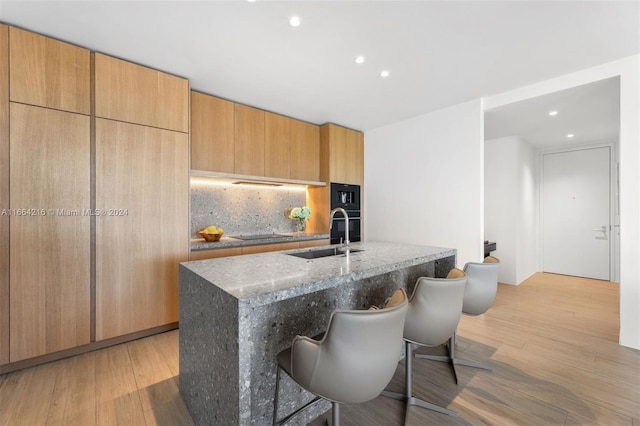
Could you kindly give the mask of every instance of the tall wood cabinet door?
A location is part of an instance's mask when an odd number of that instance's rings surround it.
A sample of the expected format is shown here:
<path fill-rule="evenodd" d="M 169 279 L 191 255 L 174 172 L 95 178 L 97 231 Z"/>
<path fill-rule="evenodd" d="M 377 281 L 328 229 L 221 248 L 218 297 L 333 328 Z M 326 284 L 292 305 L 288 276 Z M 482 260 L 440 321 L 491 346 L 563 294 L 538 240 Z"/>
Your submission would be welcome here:
<path fill-rule="evenodd" d="M 258 109 L 238 104 L 235 104 L 235 163 L 234 172 L 237 174 L 260 176 L 264 176 L 264 161 L 265 155 L 264 140 L 265 112 Z"/>
<path fill-rule="evenodd" d="M 105 118 L 188 133 L 189 129 L 189 84 L 188 80 L 102 54 L 95 53 L 95 116 Z"/>
<path fill-rule="evenodd" d="M 21 212 L 12 216 L 10 222 L 10 361 L 13 362 L 89 343 L 90 335 L 90 217 L 82 212 L 90 206 L 90 116 L 13 103 L 10 110 L 10 200 L 11 208 Z"/>
<path fill-rule="evenodd" d="M 0 211 L 9 209 L 9 79 L 8 26 L 0 24 Z M 0 365 L 9 363 L 9 216 L 0 214 Z"/>
<path fill-rule="evenodd" d="M 291 148 L 290 179 L 320 181 L 320 144 L 319 127 L 315 125 L 297 120 L 291 120 Z"/>
<path fill-rule="evenodd" d="M 10 35 L 11 101 L 57 109 L 90 115 L 90 54 L 89 50 L 16 28 L 10 27 Z"/>
<path fill-rule="evenodd" d="M 189 147 L 187 134 L 96 118 L 96 208 L 108 213 L 96 218 L 96 339 L 102 340 L 178 321 L 178 263 L 189 259 L 188 205 L 189 201 Z"/>
<path fill-rule="evenodd" d="M 364 137 L 362 133 L 354 130 L 346 130 L 346 144 L 345 148 L 346 160 L 346 183 L 362 185 L 364 180 Z"/>
<path fill-rule="evenodd" d="M 269 177 L 290 178 L 290 127 L 291 119 L 274 113 L 265 112 L 265 169 L 264 174 Z"/>
<path fill-rule="evenodd" d="M 329 146 L 330 156 L 329 160 L 330 164 L 330 181 L 340 183 L 348 183 L 347 169 L 349 166 L 349 161 L 347 152 L 347 129 L 341 126 L 329 125 Z"/>
<path fill-rule="evenodd" d="M 234 117 L 235 103 L 192 91 L 191 96 L 191 169 L 196 170 L 229 173 L 234 173 Z"/>

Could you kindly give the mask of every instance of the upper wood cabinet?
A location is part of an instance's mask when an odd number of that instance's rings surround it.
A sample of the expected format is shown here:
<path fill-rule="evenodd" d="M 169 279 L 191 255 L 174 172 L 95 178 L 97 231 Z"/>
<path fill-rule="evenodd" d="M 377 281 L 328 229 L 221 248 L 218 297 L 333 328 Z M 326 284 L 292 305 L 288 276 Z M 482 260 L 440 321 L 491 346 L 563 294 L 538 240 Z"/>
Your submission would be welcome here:
<path fill-rule="evenodd" d="M 178 263 L 189 259 L 189 143 L 187 134 L 104 119 L 96 119 L 96 182 L 95 186 L 96 208 L 103 210 L 115 209 L 114 214 L 102 215 L 96 218 L 96 339 L 101 340 L 178 322 Z"/>
<path fill-rule="evenodd" d="M 11 103 L 10 127 L 11 149 L 10 205 L 12 209 L 31 209 L 11 217 L 10 242 L 10 361 L 13 362 L 90 343 L 90 216 L 81 212 L 90 207 L 90 116 L 15 103 Z"/>
<path fill-rule="evenodd" d="M 290 179 L 290 163 L 291 159 L 290 150 L 290 132 L 292 119 L 284 116 L 268 112 L 265 112 L 265 157 L 264 176 Z"/>
<path fill-rule="evenodd" d="M 192 91 L 191 96 L 191 169 L 193 170 L 318 182 L 320 178 L 320 137 L 319 126 L 273 113 Z"/>
<path fill-rule="evenodd" d="M 348 183 L 346 180 L 347 159 L 346 148 L 346 129 L 332 124 L 321 126 L 321 142 L 328 145 L 327 153 L 328 155 L 328 170 L 329 174 L 328 181 L 331 182 Z"/>
<path fill-rule="evenodd" d="M 235 103 L 192 91 L 191 96 L 191 170 L 214 171 L 226 173 L 234 173 L 234 145 L 234 127 Z"/>
<path fill-rule="evenodd" d="M 355 130 L 347 129 L 346 134 L 346 174 L 346 183 L 352 183 L 362 185 L 364 184 L 364 137 L 363 133 Z"/>
<path fill-rule="evenodd" d="M 265 111 L 243 105 L 235 104 L 235 119 L 234 123 L 235 131 L 234 163 L 235 165 L 234 169 L 237 174 L 260 176 L 265 176 L 265 146 L 264 142 L 265 116 Z"/>
<path fill-rule="evenodd" d="M 319 126 L 297 120 L 291 120 L 290 127 L 290 178 L 298 180 L 320 181 L 320 147 Z"/>
<path fill-rule="evenodd" d="M 326 156 L 325 160 L 328 165 L 328 182 L 334 182 L 363 185 L 364 178 L 364 142 L 363 133 L 332 124 L 326 124 L 321 127 L 321 143 L 325 145 L 324 151 Z"/>
<path fill-rule="evenodd" d="M 95 53 L 95 116 L 99 117 L 188 133 L 189 129 L 189 84 L 188 80 L 102 54 Z"/>
<path fill-rule="evenodd" d="M 11 101 L 90 115 L 90 54 L 89 50 L 16 28 L 10 27 L 9 33 L 10 47 L 10 87 Z"/>
<path fill-rule="evenodd" d="M 7 26 L 0 24 L 0 210 L 9 209 L 9 204 L 9 99 L 9 31 Z M 0 365 L 9 363 L 9 216 L 0 214 Z"/>

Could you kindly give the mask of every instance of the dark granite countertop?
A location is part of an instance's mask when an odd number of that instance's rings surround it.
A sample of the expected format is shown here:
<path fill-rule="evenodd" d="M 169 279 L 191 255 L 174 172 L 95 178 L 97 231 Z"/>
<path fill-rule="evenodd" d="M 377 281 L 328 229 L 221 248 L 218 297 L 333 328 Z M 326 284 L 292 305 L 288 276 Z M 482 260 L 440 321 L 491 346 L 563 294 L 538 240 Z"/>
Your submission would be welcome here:
<path fill-rule="evenodd" d="M 297 233 L 284 233 L 274 234 L 268 237 L 257 239 L 241 239 L 232 237 L 227 237 L 223 236 L 219 242 L 207 242 L 201 238 L 191 240 L 191 251 L 209 250 L 214 249 L 238 247 L 282 243 L 326 239 L 330 238 L 329 234 Z"/>
<path fill-rule="evenodd" d="M 319 248 L 308 248 L 188 262 L 181 263 L 181 268 L 186 268 L 238 299 L 255 306 L 310 293 L 351 281 L 365 278 L 447 257 L 456 255 L 456 249 L 381 242 L 359 242 L 350 244 L 352 248 L 362 250 L 347 257 L 342 255 L 311 259 L 304 259 L 286 254 L 288 253 L 317 250 Z"/>

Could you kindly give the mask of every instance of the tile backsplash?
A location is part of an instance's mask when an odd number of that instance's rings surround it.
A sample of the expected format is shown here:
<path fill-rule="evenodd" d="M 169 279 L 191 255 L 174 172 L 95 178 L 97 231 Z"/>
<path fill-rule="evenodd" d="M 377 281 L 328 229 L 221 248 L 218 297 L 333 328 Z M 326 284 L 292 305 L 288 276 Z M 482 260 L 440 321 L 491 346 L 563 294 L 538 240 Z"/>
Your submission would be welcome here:
<path fill-rule="evenodd" d="M 223 228 L 226 236 L 261 234 L 270 233 L 287 233 L 296 231 L 296 221 L 287 218 L 287 214 L 290 208 L 304 206 L 306 202 L 306 189 L 302 187 L 264 187 L 215 184 L 192 180 L 190 193 L 191 201 L 191 238 L 199 238 L 197 233 L 208 226 L 213 225 Z"/>

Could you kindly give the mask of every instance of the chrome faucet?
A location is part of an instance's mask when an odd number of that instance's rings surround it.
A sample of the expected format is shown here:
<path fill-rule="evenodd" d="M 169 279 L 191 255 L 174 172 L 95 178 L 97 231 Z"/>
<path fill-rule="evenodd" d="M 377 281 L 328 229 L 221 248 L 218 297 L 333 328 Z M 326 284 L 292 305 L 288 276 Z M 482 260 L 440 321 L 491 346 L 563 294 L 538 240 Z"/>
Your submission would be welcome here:
<path fill-rule="evenodd" d="M 330 213 L 330 231 L 333 225 L 333 220 L 335 213 L 340 212 L 342 213 L 345 219 L 345 238 L 344 245 L 341 245 L 341 249 L 347 256 L 350 252 L 349 243 L 350 243 L 349 238 L 349 220 L 347 212 L 343 208 L 339 207 L 334 209 Z"/>

